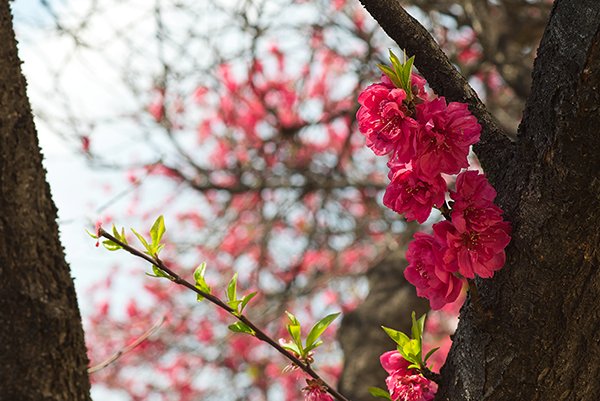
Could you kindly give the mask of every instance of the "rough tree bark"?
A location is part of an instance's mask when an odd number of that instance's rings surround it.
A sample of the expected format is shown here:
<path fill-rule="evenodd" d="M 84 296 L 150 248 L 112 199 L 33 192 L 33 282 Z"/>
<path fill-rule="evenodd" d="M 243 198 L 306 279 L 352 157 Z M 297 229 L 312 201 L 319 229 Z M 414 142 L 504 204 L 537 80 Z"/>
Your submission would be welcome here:
<path fill-rule="evenodd" d="M 475 304 L 470 298 L 461 311 L 460 322 L 448 360 L 442 371 L 440 390 L 436 399 L 457 401 L 572 400 L 596 401 L 600 399 L 600 232 L 600 134 L 600 3 L 596 0 L 556 0 L 534 64 L 532 91 L 526 106 L 517 141 L 513 143 L 503 138 L 464 79 L 455 75 L 452 68 L 423 28 L 403 10 L 397 0 L 360 0 L 397 44 L 416 56 L 416 65 L 438 93 L 452 100 L 468 102 L 484 127 L 481 144 L 475 149 L 498 194 L 498 202 L 513 225 L 512 241 L 507 252 L 507 264 L 493 279 L 477 281 L 481 300 Z"/>
<path fill-rule="evenodd" d="M 20 69 L 8 0 L 0 0 L 0 276 L 0 401 L 54 400 L 90 400 L 86 352 L 82 327 L 73 284 L 58 236 L 56 212 L 46 181 L 31 111 L 26 94 L 26 85 Z"/>

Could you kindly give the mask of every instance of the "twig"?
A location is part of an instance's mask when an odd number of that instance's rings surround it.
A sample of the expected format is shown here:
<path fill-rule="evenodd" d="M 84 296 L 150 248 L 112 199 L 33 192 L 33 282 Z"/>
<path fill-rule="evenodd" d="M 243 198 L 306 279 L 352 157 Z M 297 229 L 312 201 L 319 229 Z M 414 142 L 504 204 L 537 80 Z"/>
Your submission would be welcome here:
<path fill-rule="evenodd" d="M 88 368 L 87 373 L 91 374 L 103 369 L 120 358 L 122 356 L 127 353 L 131 351 L 139 345 L 158 330 L 165 320 L 165 316 L 161 316 L 163 317 L 159 320 L 150 328 L 139 337 L 135 341 L 129 345 L 121 349 L 105 360 L 100 363 Z"/>
<path fill-rule="evenodd" d="M 185 287 L 201 296 L 218 307 L 226 311 L 231 315 L 252 329 L 256 338 L 268 344 L 314 379 L 320 382 L 333 397 L 340 401 L 350 401 L 333 387 L 325 382 L 309 365 L 301 360 L 296 356 L 285 349 L 245 316 L 239 313 L 224 302 L 219 298 L 209 293 L 204 292 L 191 283 L 182 278 L 167 266 L 156 256 L 152 257 L 129 245 L 119 240 L 100 227 L 98 230 L 98 236 L 106 238 L 121 246 L 125 250 L 131 254 L 147 261 L 168 275 L 170 280 L 177 284 Z"/>

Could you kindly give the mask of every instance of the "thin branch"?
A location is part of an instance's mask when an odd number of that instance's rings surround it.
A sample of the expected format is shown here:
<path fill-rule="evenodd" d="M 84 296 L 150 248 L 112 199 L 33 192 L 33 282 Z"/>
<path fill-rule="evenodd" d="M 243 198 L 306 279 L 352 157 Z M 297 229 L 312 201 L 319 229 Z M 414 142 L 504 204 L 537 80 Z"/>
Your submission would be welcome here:
<path fill-rule="evenodd" d="M 167 266 L 156 256 L 152 257 L 133 247 L 119 240 L 100 227 L 98 230 L 98 236 L 106 238 L 121 246 L 125 250 L 131 254 L 147 261 L 168 275 L 170 280 L 179 285 L 183 286 L 201 296 L 218 307 L 226 311 L 232 316 L 252 329 L 256 338 L 268 344 L 306 373 L 324 386 L 329 393 L 339 401 L 350 401 L 333 387 L 325 382 L 312 368 L 309 364 L 302 361 L 295 355 L 285 349 L 244 315 L 239 313 L 224 302 L 219 298 L 209 293 L 204 292 L 191 283 L 182 278 Z"/>
<path fill-rule="evenodd" d="M 103 369 L 111 364 L 117 360 L 125 354 L 131 351 L 156 332 L 165 321 L 165 316 L 164 316 L 159 320 L 150 328 L 139 337 L 135 341 L 129 345 L 121 349 L 105 360 L 100 363 L 88 368 L 87 373 L 91 374 Z"/>

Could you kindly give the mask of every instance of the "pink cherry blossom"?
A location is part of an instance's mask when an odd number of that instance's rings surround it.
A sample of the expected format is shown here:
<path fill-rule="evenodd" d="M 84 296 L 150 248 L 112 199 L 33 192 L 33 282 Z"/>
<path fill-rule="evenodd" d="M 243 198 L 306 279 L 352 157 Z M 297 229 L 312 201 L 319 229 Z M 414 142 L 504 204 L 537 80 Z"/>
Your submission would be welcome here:
<path fill-rule="evenodd" d="M 372 149 L 374 153 L 381 156 L 394 152 L 396 158 L 401 162 L 408 162 L 414 154 L 413 143 L 413 138 L 418 129 L 418 124 L 414 119 L 410 118 L 408 109 L 404 102 L 406 95 L 404 89 L 393 88 L 381 83 L 368 86 L 359 96 L 358 101 L 361 106 L 357 112 L 357 116 L 360 132 L 367 138 L 367 146 Z"/>
<path fill-rule="evenodd" d="M 383 368 L 390 374 L 396 372 L 400 372 L 407 375 L 410 373 L 408 367 L 411 363 L 402 357 L 400 353 L 396 350 L 392 350 L 384 353 L 380 357 L 380 362 Z"/>
<path fill-rule="evenodd" d="M 391 181 L 386 190 L 383 199 L 384 205 L 398 213 L 404 214 L 407 220 L 416 220 L 420 223 L 425 222 L 429 216 L 433 206 L 440 207 L 444 204 L 445 198 L 446 184 L 443 178 L 439 175 L 430 179 L 421 179 L 409 166 L 403 165 L 392 165 L 389 175 Z"/>
<path fill-rule="evenodd" d="M 499 222 L 482 231 L 459 231 L 451 222 L 443 221 L 433 226 L 437 241 L 444 241 L 447 245 L 443 258 L 443 267 L 452 272 L 458 271 L 465 278 L 473 278 L 477 275 L 483 278 L 489 278 L 505 264 L 505 254 L 504 249 L 510 241 L 510 225 L 506 222 Z"/>
<path fill-rule="evenodd" d="M 492 226 L 502 221 L 502 210 L 497 206 L 492 203 L 496 196 L 496 191 L 489 183 L 483 174 L 480 174 L 476 171 L 465 171 L 458 175 L 456 182 L 456 191 L 451 191 L 450 195 L 454 202 L 452 209 L 452 224 L 461 232 L 472 230 L 477 231 L 483 231 Z"/>
<path fill-rule="evenodd" d="M 466 104 L 454 102 L 447 105 L 444 97 L 425 102 L 416 106 L 416 116 L 421 128 L 415 138 L 416 155 L 413 164 L 417 173 L 423 177 L 435 177 L 441 173 L 456 174 L 463 168 L 469 167 L 467 157 L 470 146 L 479 140 L 481 128 L 476 119 L 469 111 Z"/>
<path fill-rule="evenodd" d="M 333 397 L 325 391 L 325 387 L 319 384 L 314 380 L 307 380 L 308 385 L 302 390 L 305 392 L 304 401 L 334 401 Z"/>
<path fill-rule="evenodd" d="M 429 401 L 433 400 L 437 389 L 437 384 L 422 376 L 417 374 L 411 375 L 405 375 L 397 371 L 392 374 L 385 380 L 392 400 L 395 401 Z"/>
<path fill-rule="evenodd" d="M 408 247 L 406 258 L 409 263 L 403 274 L 407 280 L 416 287 L 417 295 L 428 299 L 432 309 L 440 309 L 445 305 L 456 300 L 460 293 L 465 281 L 457 277 L 445 268 L 444 263 L 444 249 L 435 239 L 432 235 L 421 233 L 416 233 L 413 240 Z"/>

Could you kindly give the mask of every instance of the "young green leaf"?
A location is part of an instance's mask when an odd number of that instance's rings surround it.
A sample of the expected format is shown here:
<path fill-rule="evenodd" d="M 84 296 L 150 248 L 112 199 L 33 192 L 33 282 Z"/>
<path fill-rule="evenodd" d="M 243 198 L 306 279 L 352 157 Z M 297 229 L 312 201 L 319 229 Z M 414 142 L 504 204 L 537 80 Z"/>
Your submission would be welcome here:
<path fill-rule="evenodd" d="M 233 301 L 237 300 L 237 279 L 238 275 L 239 274 L 235 273 L 229 283 L 227 289 L 226 293 L 228 301 Z"/>
<path fill-rule="evenodd" d="M 327 328 L 341 313 L 335 313 L 327 316 L 322 319 L 315 324 L 310 331 L 307 337 L 306 342 L 306 348 L 311 349 L 316 348 L 312 346 Z"/>
<path fill-rule="evenodd" d="M 166 229 L 165 228 L 164 219 L 161 214 L 156 220 L 152 226 L 150 232 L 152 243 L 152 247 L 155 251 L 155 253 L 159 253 L 157 250 L 163 235 Z"/>
<path fill-rule="evenodd" d="M 250 335 L 254 336 L 255 334 L 254 330 L 252 329 L 244 323 L 240 321 L 228 326 L 229 330 L 233 331 L 232 332 L 249 334 Z"/>
<path fill-rule="evenodd" d="M 295 316 L 291 313 L 287 311 L 285 311 L 286 314 L 291 323 L 295 325 L 300 325 L 300 323 Z"/>
<path fill-rule="evenodd" d="M 152 255 L 152 250 L 150 246 L 144 237 L 133 229 L 132 227 L 131 230 L 136 236 L 140 242 L 145 248 L 147 253 L 151 255 Z"/>
<path fill-rule="evenodd" d="M 390 49 L 389 52 L 389 58 L 392 64 L 395 75 L 401 78 L 403 65 L 402 63 L 396 55 Z"/>
<path fill-rule="evenodd" d="M 211 288 L 206 282 L 204 277 L 206 268 L 206 264 L 207 263 L 203 262 L 195 269 L 194 274 L 195 286 L 201 291 L 207 294 L 211 294 Z M 197 298 L 198 301 L 203 301 L 204 297 L 198 293 Z"/>
<path fill-rule="evenodd" d="M 394 70 L 387 66 L 383 64 L 377 64 L 378 68 L 389 78 L 396 87 L 401 88 L 402 86 L 401 82 L 397 76 Z"/>
<path fill-rule="evenodd" d="M 420 330 L 420 326 L 416 319 L 416 316 L 414 311 L 413 311 L 411 316 L 412 322 L 411 330 L 412 334 L 412 338 L 415 339 L 420 340 L 422 336 L 422 332 Z"/>
<path fill-rule="evenodd" d="M 110 240 L 104 240 L 103 243 L 102 243 L 105 248 L 110 251 L 116 251 L 123 248 L 118 244 Z"/>
<path fill-rule="evenodd" d="M 436 348 L 431 349 L 426 355 L 424 359 L 424 364 L 426 364 L 428 360 L 440 347 L 436 347 Z"/>
<path fill-rule="evenodd" d="M 368 390 L 370 394 L 371 395 L 375 397 L 382 398 L 389 400 L 391 400 L 391 398 L 388 392 L 387 391 L 377 387 L 369 387 Z"/>
<path fill-rule="evenodd" d="M 410 341 L 410 338 L 405 334 L 399 331 L 389 328 L 382 326 L 383 330 L 388 334 L 388 336 L 398 344 L 399 348 L 404 346 L 404 345 Z"/>
<path fill-rule="evenodd" d="M 409 361 L 419 365 L 421 364 L 421 346 L 420 342 L 415 339 L 411 339 L 408 343 L 404 344 L 402 347 L 398 347 L 399 352 Z"/>
<path fill-rule="evenodd" d="M 286 311 L 287 316 L 290 321 L 290 323 L 287 327 L 289 333 L 293 341 L 299 349 L 299 355 L 304 356 L 304 349 L 301 338 L 301 327 L 300 323 L 296 317 L 292 314 L 290 312 Z"/>
<path fill-rule="evenodd" d="M 154 274 L 146 273 L 145 274 L 151 277 L 162 278 L 166 278 L 170 280 L 173 278 L 168 275 L 168 274 L 164 272 L 156 266 L 154 265 L 152 265 L 152 269 Z"/>
<path fill-rule="evenodd" d="M 296 344 L 292 342 L 283 342 L 285 343 L 281 343 L 282 348 L 283 348 L 291 352 L 296 355 L 300 356 L 301 355 L 301 351 L 300 350 Z"/>
<path fill-rule="evenodd" d="M 91 233 L 89 230 L 85 229 L 85 231 L 88 235 L 94 239 L 98 239 L 99 237 L 95 234 Z"/>
<path fill-rule="evenodd" d="M 240 306 L 240 313 L 242 313 L 249 301 L 257 295 L 257 292 L 253 292 L 251 293 L 246 295 L 242 298 Z"/>

